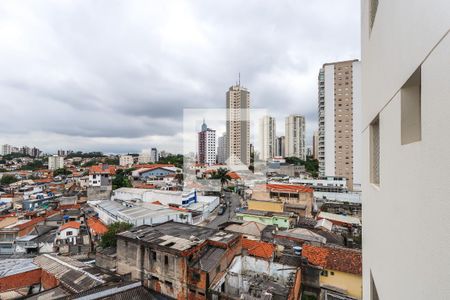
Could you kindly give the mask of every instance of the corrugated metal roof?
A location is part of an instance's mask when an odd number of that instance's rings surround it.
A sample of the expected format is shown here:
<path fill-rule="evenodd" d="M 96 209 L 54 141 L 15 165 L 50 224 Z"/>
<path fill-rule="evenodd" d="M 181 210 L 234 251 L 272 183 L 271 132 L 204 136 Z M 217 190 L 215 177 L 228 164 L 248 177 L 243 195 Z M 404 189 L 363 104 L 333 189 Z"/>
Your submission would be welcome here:
<path fill-rule="evenodd" d="M 75 293 L 81 292 L 97 286 L 105 282 L 103 280 L 82 269 L 90 266 L 71 258 L 60 256 L 56 257 L 52 255 L 45 254 L 37 257 L 34 259 L 34 263 L 38 265 L 47 272 L 55 276 L 61 283 L 64 287 Z"/>
<path fill-rule="evenodd" d="M 18 274 L 30 271 L 37 269 L 39 269 L 39 266 L 33 263 L 33 259 L 3 259 L 0 263 L 0 278 L 7 277 L 16 274 Z"/>

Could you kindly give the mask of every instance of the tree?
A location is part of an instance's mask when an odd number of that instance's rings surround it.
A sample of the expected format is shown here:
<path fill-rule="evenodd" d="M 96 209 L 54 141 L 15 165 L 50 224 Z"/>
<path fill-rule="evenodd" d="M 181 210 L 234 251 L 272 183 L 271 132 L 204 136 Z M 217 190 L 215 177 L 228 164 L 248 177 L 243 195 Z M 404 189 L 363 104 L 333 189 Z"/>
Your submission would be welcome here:
<path fill-rule="evenodd" d="M 132 183 L 130 181 L 129 176 L 133 169 L 129 169 L 125 170 L 120 169 L 118 170 L 117 170 L 116 174 L 113 180 L 112 181 L 112 189 L 114 190 L 123 187 L 132 187 Z"/>
<path fill-rule="evenodd" d="M 221 183 L 222 189 L 223 187 L 223 186 L 231 180 L 231 178 L 228 174 L 228 169 L 224 168 L 220 168 L 212 174 L 211 179 L 219 179 Z"/>
<path fill-rule="evenodd" d="M 104 248 L 111 247 L 116 247 L 117 240 L 116 235 L 121 232 L 126 231 L 132 228 L 133 226 L 132 224 L 125 222 L 114 222 L 108 226 L 108 230 L 107 231 L 101 238 L 100 246 Z"/>
<path fill-rule="evenodd" d="M 65 168 L 61 168 L 59 169 L 55 169 L 57 170 L 53 171 L 53 176 L 54 176 L 65 175 L 63 176 L 71 175 L 72 173 L 71 171 Z"/>
<path fill-rule="evenodd" d="M 179 168 L 183 168 L 183 159 L 184 159 L 183 155 L 179 154 L 175 155 L 168 155 L 167 157 L 161 158 L 159 159 L 158 163 L 165 164 L 172 164 L 177 167 Z"/>
<path fill-rule="evenodd" d="M 287 163 L 297 165 L 301 165 L 305 166 L 306 171 L 310 173 L 313 177 L 317 177 L 318 175 L 318 171 L 319 165 L 318 160 L 314 159 L 311 157 L 307 157 L 306 161 L 299 159 L 301 158 L 295 157 L 286 157 L 285 159 Z"/>
<path fill-rule="evenodd" d="M 18 181 L 18 180 L 15 176 L 11 175 L 3 175 L 0 180 L 0 185 L 9 185 L 13 183 Z"/>
<path fill-rule="evenodd" d="M 21 167 L 22 170 L 33 170 L 31 171 L 37 170 L 43 168 L 43 164 L 44 165 L 42 160 L 33 160 L 33 161 Z"/>

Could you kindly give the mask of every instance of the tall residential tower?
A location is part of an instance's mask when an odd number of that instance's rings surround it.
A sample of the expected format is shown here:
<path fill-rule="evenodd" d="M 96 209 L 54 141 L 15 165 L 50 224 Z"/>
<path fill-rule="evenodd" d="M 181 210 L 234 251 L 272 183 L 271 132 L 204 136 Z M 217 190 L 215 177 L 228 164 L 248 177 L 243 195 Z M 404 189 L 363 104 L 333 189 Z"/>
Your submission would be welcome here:
<path fill-rule="evenodd" d="M 276 140 L 277 142 L 276 133 L 276 122 L 274 117 L 268 116 L 263 116 L 260 121 L 260 140 L 261 152 L 260 156 L 261 160 L 266 161 L 276 156 Z"/>
<path fill-rule="evenodd" d="M 357 60 L 344 61 L 324 64 L 319 73 L 318 82 L 319 121 L 318 142 L 319 175 L 324 176 L 337 176 L 346 178 L 348 185 L 351 190 L 361 190 L 361 175 L 360 171 L 361 165 L 361 93 L 361 63 Z"/>
<path fill-rule="evenodd" d="M 286 118 L 285 125 L 285 153 L 286 157 L 296 157 L 306 161 L 305 129 L 305 120 L 304 116 L 300 115 L 291 115 Z"/>
<path fill-rule="evenodd" d="M 198 160 L 200 164 L 212 165 L 216 163 L 216 131 L 211 129 L 207 127 L 207 126 L 204 120 L 200 132 L 198 132 Z"/>
<path fill-rule="evenodd" d="M 227 151 L 226 155 L 228 164 L 233 165 L 250 165 L 250 114 L 249 110 L 250 106 L 250 92 L 239 84 L 230 87 L 226 94 L 226 104 L 227 112 L 226 121 L 227 143 Z"/>

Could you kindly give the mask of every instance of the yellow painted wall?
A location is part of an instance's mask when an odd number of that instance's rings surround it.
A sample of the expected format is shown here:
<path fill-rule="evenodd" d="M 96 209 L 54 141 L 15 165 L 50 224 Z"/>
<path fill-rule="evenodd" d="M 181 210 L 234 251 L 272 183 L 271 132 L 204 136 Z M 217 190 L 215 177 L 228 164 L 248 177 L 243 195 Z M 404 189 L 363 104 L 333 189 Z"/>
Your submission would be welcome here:
<path fill-rule="evenodd" d="M 336 287 L 347 291 L 348 295 L 355 298 L 362 299 L 362 276 L 333 270 L 328 270 L 328 276 L 320 276 L 320 284 L 322 284 Z M 331 275 L 331 272 L 334 272 L 334 275 Z"/>
<path fill-rule="evenodd" d="M 279 202 L 269 201 L 249 200 L 248 201 L 248 209 L 264 211 L 279 212 L 283 212 L 283 203 Z"/>

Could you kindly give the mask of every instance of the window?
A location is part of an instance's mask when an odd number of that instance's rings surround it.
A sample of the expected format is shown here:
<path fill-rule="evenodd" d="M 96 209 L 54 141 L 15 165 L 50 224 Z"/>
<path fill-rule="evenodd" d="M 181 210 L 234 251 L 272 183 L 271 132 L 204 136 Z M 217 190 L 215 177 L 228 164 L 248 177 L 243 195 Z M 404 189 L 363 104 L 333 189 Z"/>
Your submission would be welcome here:
<path fill-rule="evenodd" d="M 153 261 L 156 261 L 157 259 L 157 255 L 155 251 L 151 251 L 151 256 Z"/>
<path fill-rule="evenodd" d="M 67 236 L 71 236 L 73 234 L 72 231 L 68 231 L 66 234 Z"/>
<path fill-rule="evenodd" d="M 323 276 L 327 277 L 328 275 L 328 271 L 326 270 L 322 270 L 321 272 L 321 276 Z"/>
<path fill-rule="evenodd" d="M 370 173 L 371 171 L 370 178 L 370 182 L 379 185 L 380 181 L 380 137 L 379 120 L 378 116 L 370 125 Z"/>
<path fill-rule="evenodd" d="M 165 265 L 167 266 L 169 264 L 169 260 L 167 255 L 165 255 L 164 262 Z"/>
<path fill-rule="evenodd" d="M 406 82 L 401 89 L 401 144 L 403 145 L 422 140 L 421 139 L 421 68 L 419 67 Z"/>
<path fill-rule="evenodd" d="M 370 0 L 369 15 L 369 21 L 370 31 L 371 33 L 374 22 L 377 11 L 378 5 L 379 0 Z"/>
<path fill-rule="evenodd" d="M 169 281 L 165 281 L 166 286 L 168 286 L 171 290 L 173 287 L 173 286 L 172 282 Z"/>

